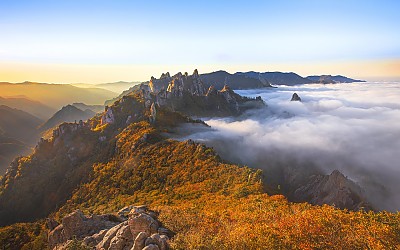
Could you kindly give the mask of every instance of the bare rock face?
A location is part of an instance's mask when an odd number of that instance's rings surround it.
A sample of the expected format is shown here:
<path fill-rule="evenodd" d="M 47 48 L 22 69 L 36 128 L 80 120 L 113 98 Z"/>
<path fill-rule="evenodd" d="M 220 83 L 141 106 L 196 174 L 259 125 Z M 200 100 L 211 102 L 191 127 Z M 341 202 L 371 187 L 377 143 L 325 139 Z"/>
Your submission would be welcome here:
<path fill-rule="evenodd" d="M 109 230 L 105 229 L 91 236 L 88 236 L 83 239 L 83 245 L 87 246 L 91 246 L 99 244 L 105 236 L 108 231 Z"/>
<path fill-rule="evenodd" d="M 79 209 L 63 218 L 61 224 L 56 227 L 49 233 L 48 238 L 49 244 L 51 248 L 52 248 L 59 244 L 67 241 L 73 239 L 74 235 L 78 239 L 83 239 L 84 237 L 92 235 L 99 232 L 104 229 L 108 229 L 120 223 L 119 218 L 114 215 L 107 214 L 105 215 L 93 215 L 87 218 Z"/>
<path fill-rule="evenodd" d="M 235 109 L 238 113 L 239 111 L 239 104 L 236 97 L 235 93 L 230 88 L 228 85 L 224 85 L 223 89 L 219 91 L 225 99 L 227 103 L 231 104 Z"/>
<path fill-rule="evenodd" d="M 297 93 L 293 93 L 291 100 L 292 101 L 300 101 L 301 103 L 301 98 L 299 97 Z"/>
<path fill-rule="evenodd" d="M 160 78 L 161 79 L 157 79 L 153 77 L 152 77 L 149 83 L 150 91 L 157 94 L 162 91 L 164 91 L 166 90 L 169 83 L 172 80 L 168 73 L 166 74 L 162 74 Z"/>
<path fill-rule="evenodd" d="M 87 217 L 79 210 L 63 218 L 62 223 L 54 228 L 49 234 L 49 244 L 52 249 L 67 249 L 75 237 L 80 241 L 83 246 L 99 250 L 137 250 L 148 249 L 169 250 L 168 239 L 174 236 L 173 232 L 163 227 L 161 223 L 157 219 L 157 214 L 149 209 L 145 206 L 129 206 L 122 209 L 118 212 L 118 216 L 114 215 L 94 215 Z M 49 225 L 54 227 L 57 223 L 49 220 Z"/>
<path fill-rule="evenodd" d="M 107 249 L 111 250 L 115 250 L 126 249 L 128 250 L 132 248 L 133 244 L 133 239 L 129 225 L 126 223 L 121 223 L 124 224 L 118 231 L 115 236 L 111 239 L 109 248 Z"/>
<path fill-rule="evenodd" d="M 181 112 L 189 116 L 223 116 L 238 115 L 247 109 L 261 107 L 265 103 L 260 99 L 245 98 L 237 94 L 226 85 L 219 91 L 212 86 L 207 90 L 196 69 L 192 75 L 179 73 L 171 77 L 168 73 L 164 74 L 158 79 L 152 77 L 148 85 L 144 83 L 140 86 L 140 92 L 145 104 L 145 108 L 151 108 L 154 103 L 158 107 L 165 107 L 174 111 Z"/>
<path fill-rule="evenodd" d="M 156 112 L 156 107 L 155 103 L 152 103 L 152 104 L 150 108 L 150 114 L 151 112 L 150 119 L 150 123 L 154 123 L 156 120 L 157 110 Z"/>
<path fill-rule="evenodd" d="M 167 90 L 167 95 L 169 98 L 174 97 L 182 97 L 185 93 L 189 93 L 191 95 L 198 96 L 202 96 L 206 94 L 206 90 L 204 86 L 202 81 L 200 80 L 199 75 L 197 70 L 194 70 L 193 74 L 192 75 L 188 75 L 188 74 L 183 75 L 180 73 L 176 74 L 168 85 Z"/>
<path fill-rule="evenodd" d="M 116 121 L 115 120 L 112 108 L 106 107 L 106 111 L 102 117 L 101 118 L 101 123 L 102 125 L 107 124 L 112 124 Z"/>
<path fill-rule="evenodd" d="M 141 210 L 133 209 L 129 216 L 128 223 L 130 227 L 132 235 L 135 239 L 140 232 L 145 232 L 150 235 L 157 233 L 160 226 L 156 219 L 153 218 L 149 213 L 140 211 Z"/>
<path fill-rule="evenodd" d="M 150 235 L 145 232 L 140 232 L 137 236 L 134 241 L 134 244 L 131 250 L 140 250 L 144 248 L 145 246 L 145 242 L 146 240 L 149 236 Z"/>
<path fill-rule="evenodd" d="M 149 245 L 142 249 L 145 250 L 160 250 L 158 246 L 154 244 L 151 244 Z"/>

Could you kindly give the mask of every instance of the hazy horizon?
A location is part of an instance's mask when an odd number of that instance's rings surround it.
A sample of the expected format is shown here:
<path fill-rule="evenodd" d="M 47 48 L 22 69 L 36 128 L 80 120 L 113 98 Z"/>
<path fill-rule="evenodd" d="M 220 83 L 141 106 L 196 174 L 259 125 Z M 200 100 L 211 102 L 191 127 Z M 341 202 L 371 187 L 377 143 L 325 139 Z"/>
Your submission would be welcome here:
<path fill-rule="evenodd" d="M 168 72 L 173 75 L 179 72 L 183 73 L 185 71 L 170 71 L 166 70 L 161 72 L 159 75 L 157 74 L 150 75 L 147 79 L 142 80 L 130 79 L 123 79 L 110 81 L 88 82 L 81 81 L 73 82 L 53 82 L 37 81 L 33 81 L 28 79 L 19 81 L 4 81 L 0 79 L 0 83 L 9 83 L 16 84 L 28 82 L 36 83 L 53 84 L 69 84 L 73 85 L 77 87 L 83 87 L 78 84 L 87 85 L 93 85 L 93 88 L 100 84 L 109 84 L 122 82 L 127 83 L 131 83 L 135 84 L 143 82 L 149 81 L 152 76 L 159 78 L 161 74 Z M 316 75 L 330 75 L 335 76 L 339 75 L 351 78 L 357 80 L 363 80 L 367 82 L 400 82 L 400 77 L 373 77 L 365 78 L 353 77 L 352 75 L 340 74 L 329 74 L 329 73 L 302 75 L 296 72 L 292 71 L 282 71 L 274 70 L 272 71 L 259 71 L 260 73 L 271 72 L 291 73 L 295 73 L 305 78 L 306 77 Z M 198 72 L 201 74 L 205 74 L 214 72 L 219 71 L 225 71 L 232 74 L 239 72 L 243 72 L 256 71 L 254 70 L 250 70 L 246 71 L 242 70 L 234 71 L 229 71 L 222 69 L 216 69 L 216 70 L 204 72 Z M 189 73 L 190 71 L 186 71 Z"/>

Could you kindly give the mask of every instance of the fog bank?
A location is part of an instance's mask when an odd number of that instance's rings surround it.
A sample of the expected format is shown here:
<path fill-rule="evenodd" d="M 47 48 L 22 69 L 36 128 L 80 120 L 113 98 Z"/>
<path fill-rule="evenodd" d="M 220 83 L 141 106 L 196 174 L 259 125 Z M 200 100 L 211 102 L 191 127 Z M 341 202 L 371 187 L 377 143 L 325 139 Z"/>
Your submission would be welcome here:
<path fill-rule="evenodd" d="M 375 207 L 392 211 L 400 210 L 400 155 L 400 84 L 394 83 L 354 83 L 350 84 L 322 85 L 305 85 L 292 87 L 282 86 L 276 89 L 237 91 L 239 94 L 254 97 L 260 95 L 266 102 L 268 106 L 264 109 L 248 113 L 246 117 L 239 120 L 228 119 L 205 119 L 214 130 L 195 133 L 189 137 L 214 147 L 221 155 L 229 160 L 254 167 L 266 169 L 278 166 L 294 165 L 305 168 L 314 166 L 327 175 L 336 168 L 353 180 L 359 183 L 366 191 L 366 196 Z M 302 102 L 289 102 L 294 91 L 302 98 Z"/>

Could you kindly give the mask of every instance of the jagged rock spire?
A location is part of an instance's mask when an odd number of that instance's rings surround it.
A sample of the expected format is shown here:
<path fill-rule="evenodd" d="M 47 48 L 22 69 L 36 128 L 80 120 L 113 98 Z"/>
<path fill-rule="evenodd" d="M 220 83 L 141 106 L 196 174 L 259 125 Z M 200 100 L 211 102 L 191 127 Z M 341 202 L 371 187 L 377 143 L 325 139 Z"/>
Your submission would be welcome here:
<path fill-rule="evenodd" d="M 194 77 L 199 77 L 199 74 L 197 69 L 195 69 L 192 75 Z"/>
<path fill-rule="evenodd" d="M 170 73 L 168 72 L 164 73 L 162 73 L 161 77 L 160 75 L 160 79 L 169 78 L 170 78 Z"/>

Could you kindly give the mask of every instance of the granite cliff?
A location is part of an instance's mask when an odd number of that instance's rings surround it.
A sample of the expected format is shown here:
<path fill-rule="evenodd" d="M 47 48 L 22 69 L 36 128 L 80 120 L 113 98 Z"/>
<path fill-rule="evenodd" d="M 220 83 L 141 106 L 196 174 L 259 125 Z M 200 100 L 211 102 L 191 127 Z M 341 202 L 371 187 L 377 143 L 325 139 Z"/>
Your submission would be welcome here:
<path fill-rule="evenodd" d="M 235 93 L 228 85 L 224 85 L 222 89 L 218 90 L 212 85 L 207 89 L 196 69 L 192 75 L 178 73 L 171 77 L 169 73 L 164 74 L 158 79 L 152 77 L 148 85 L 144 84 L 140 84 L 140 90 L 145 102 L 146 107 L 150 107 L 154 102 L 157 107 L 165 107 L 173 111 L 177 111 L 189 116 L 195 116 L 199 117 L 203 116 L 236 116 L 242 114 L 245 110 L 264 106 L 264 102 L 259 98 L 253 99 L 241 96 Z"/>

